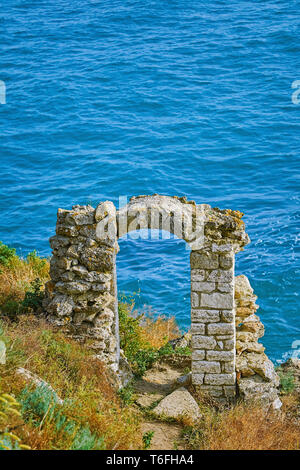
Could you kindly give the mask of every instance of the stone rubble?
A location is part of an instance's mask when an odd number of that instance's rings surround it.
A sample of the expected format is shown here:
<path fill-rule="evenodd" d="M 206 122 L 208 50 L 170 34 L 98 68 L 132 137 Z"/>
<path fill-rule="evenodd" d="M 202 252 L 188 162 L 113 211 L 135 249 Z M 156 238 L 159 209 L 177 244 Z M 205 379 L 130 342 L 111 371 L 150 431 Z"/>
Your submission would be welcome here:
<path fill-rule="evenodd" d="M 272 405 L 274 409 L 279 409 L 281 405 L 278 395 L 279 378 L 275 371 L 273 363 L 268 358 L 264 352 L 265 348 L 258 341 L 264 334 L 264 327 L 260 319 L 256 314 L 258 307 L 255 302 L 257 298 L 254 294 L 248 278 L 243 275 L 235 277 L 236 331 L 236 361 L 237 383 L 240 396 L 246 401 L 259 399 L 266 407 Z"/>
<path fill-rule="evenodd" d="M 198 404 L 185 387 L 181 387 L 176 390 L 161 400 L 157 406 L 153 409 L 153 413 L 159 416 L 169 417 L 177 419 L 181 417 L 186 417 L 190 419 L 194 422 L 198 420 L 201 416 Z"/>

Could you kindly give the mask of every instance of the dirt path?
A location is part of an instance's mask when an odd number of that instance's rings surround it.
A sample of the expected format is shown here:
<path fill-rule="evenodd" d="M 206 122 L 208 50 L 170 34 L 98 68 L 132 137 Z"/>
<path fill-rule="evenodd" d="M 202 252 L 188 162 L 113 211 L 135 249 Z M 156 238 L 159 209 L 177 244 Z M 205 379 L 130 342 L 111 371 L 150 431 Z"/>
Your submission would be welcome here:
<path fill-rule="evenodd" d="M 154 367 L 146 372 L 142 379 L 137 380 L 134 386 L 136 399 L 136 403 L 143 409 L 155 404 L 174 390 L 174 385 L 177 378 L 183 375 L 183 371 L 171 366 L 166 363 L 154 364 Z M 179 444 L 182 427 L 178 424 L 158 421 L 160 420 L 145 419 L 140 426 L 143 434 L 153 431 L 154 433 L 151 442 L 150 450 L 165 450 L 182 449 Z"/>

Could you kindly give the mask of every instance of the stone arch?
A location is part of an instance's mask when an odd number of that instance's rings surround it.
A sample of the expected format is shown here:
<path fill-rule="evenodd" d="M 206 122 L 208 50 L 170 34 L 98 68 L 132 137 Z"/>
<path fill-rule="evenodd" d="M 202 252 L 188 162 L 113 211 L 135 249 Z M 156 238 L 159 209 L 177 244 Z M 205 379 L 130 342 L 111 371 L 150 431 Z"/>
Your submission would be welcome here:
<path fill-rule="evenodd" d="M 100 203 L 96 209 L 90 206 L 73 206 L 72 210 L 58 210 L 56 235 L 49 240 L 53 251 L 50 267 L 51 280 L 46 286 L 46 297 L 45 304 L 50 320 L 60 325 L 67 325 L 74 336 L 82 341 L 88 342 L 95 352 L 96 356 L 103 360 L 114 370 L 118 370 L 120 357 L 118 328 L 118 307 L 116 273 L 116 255 L 118 251 L 118 238 L 130 232 L 141 228 L 166 230 L 187 242 L 191 250 L 190 256 L 191 274 L 191 307 L 192 357 L 192 382 L 206 392 L 222 398 L 235 396 L 235 322 L 234 299 L 234 254 L 242 249 L 249 239 L 244 230 L 241 213 L 237 211 L 213 209 L 207 204 L 198 205 L 193 201 L 188 201 L 184 198 L 154 195 L 133 197 L 126 206 L 117 210 L 111 200 Z"/>

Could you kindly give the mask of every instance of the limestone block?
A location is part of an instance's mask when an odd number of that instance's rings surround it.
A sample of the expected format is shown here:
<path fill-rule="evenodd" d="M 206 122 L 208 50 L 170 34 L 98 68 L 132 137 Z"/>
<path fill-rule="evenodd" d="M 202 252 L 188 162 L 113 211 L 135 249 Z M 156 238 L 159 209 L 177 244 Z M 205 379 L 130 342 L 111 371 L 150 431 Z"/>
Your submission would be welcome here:
<path fill-rule="evenodd" d="M 109 290 L 110 286 L 109 287 L 109 283 L 94 283 L 92 284 L 91 285 L 91 290 L 97 292 L 103 292 Z"/>
<path fill-rule="evenodd" d="M 216 287 L 214 282 L 192 282 L 192 291 L 206 292 L 206 293 L 214 291 Z"/>
<path fill-rule="evenodd" d="M 243 298 L 247 297 L 252 298 L 253 294 L 253 290 L 251 286 L 248 278 L 244 275 L 240 275 L 235 277 L 235 297 L 236 299 Z"/>
<path fill-rule="evenodd" d="M 208 385 L 234 385 L 235 383 L 235 373 L 230 373 L 232 374 L 206 374 L 204 378 L 204 383 Z"/>
<path fill-rule="evenodd" d="M 236 368 L 235 370 L 235 364 L 232 360 L 231 362 L 224 362 L 224 364 L 222 364 L 222 372 L 227 373 L 231 373 L 235 372 Z"/>
<path fill-rule="evenodd" d="M 192 383 L 195 385 L 199 385 L 203 384 L 204 378 L 204 373 L 193 373 L 192 371 Z"/>
<path fill-rule="evenodd" d="M 192 338 L 192 347 L 196 349 L 214 349 L 216 345 L 216 340 L 212 337 L 198 335 L 194 335 Z"/>
<path fill-rule="evenodd" d="M 259 353 L 263 353 L 265 349 L 265 347 L 260 343 L 255 342 L 257 341 L 248 341 L 246 342 L 237 340 L 236 343 L 236 349 L 238 353 L 242 353 L 243 351 Z"/>
<path fill-rule="evenodd" d="M 241 354 L 242 355 L 237 355 L 236 360 L 236 371 L 241 373 L 241 376 L 244 377 L 248 377 L 254 375 L 255 375 L 255 373 L 253 369 L 251 369 L 248 363 L 247 359 L 247 355 Z"/>
<path fill-rule="evenodd" d="M 205 350 L 197 350 L 199 349 L 192 351 L 192 361 L 203 360 L 205 359 Z"/>
<path fill-rule="evenodd" d="M 191 326 L 191 331 L 192 335 L 197 334 L 204 335 L 205 333 L 205 324 L 203 323 L 192 323 Z"/>
<path fill-rule="evenodd" d="M 113 276 L 109 273 L 105 273 L 93 271 L 89 271 L 86 267 L 80 265 L 76 265 L 71 267 L 71 271 L 75 273 L 78 277 L 89 282 L 93 282 L 98 283 L 96 282 L 105 283 L 111 281 L 112 277 Z"/>
<path fill-rule="evenodd" d="M 50 245 L 52 249 L 57 249 L 61 247 L 66 247 L 70 244 L 70 240 L 68 237 L 58 236 L 60 235 L 56 235 L 54 236 L 53 236 L 49 239 Z"/>
<path fill-rule="evenodd" d="M 191 254 L 190 258 L 191 262 L 191 267 L 194 269 L 216 269 L 219 267 L 218 254 L 207 252 L 202 252 L 193 251 Z"/>
<path fill-rule="evenodd" d="M 217 269 L 219 270 L 212 270 L 207 276 L 207 281 L 212 282 L 232 283 L 233 279 L 233 269 L 227 270 Z"/>
<path fill-rule="evenodd" d="M 264 326 L 261 322 L 258 316 L 254 314 L 252 314 L 252 315 L 246 318 L 243 322 L 240 328 L 240 331 L 255 333 L 257 338 L 261 338 L 264 334 Z"/>
<path fill-rule="evenodd" d="M 230 335 L 215 335 L 216 340 L 220 341 L 218 340 L 220 340 L 224 342 L 224 341 L 234 339 L 234 335 L 232 334 L 228 334 Z"/>
<path fill-rule="evenodd" d="M 81 281 L 65 282 L 61 282 L 63 281 L 56 283 L 56 289 L 60 292 L 71 294 L 78 294 L 86 292 L 91 288 L 90 284 L 86 282 Z"/>
<path fill-rule="evenodd" d="M 266 382 L 263 378 L 258 375 L 251 377 L 246 377 L 239 380 L 238 385 L 239 392 L 241 397 L 247 402 L 258 401 L 263 406 L 267 409 L 271 406 L 278 397 L 276 387 L 270 382 Z"/>
<path fill-rule="evenodd" d="M 94 225 L 86 225 L 82 226 L 79 228 L 79 232 L 80 236 L 89 240 L 93 240 L 95 244 L 97 239 L 96 226 L 97 228 L 96 224 L 92 224 Z"/>
<path fill-rule="evenodd" d="M 251 354 L 247 354 L 247 361 L 249 366 L 259 375 L 266 380 L 275 384 L 279 386 L 279 380 L 278 376 L 275 371 L 274 364 L 268 358 L 265 354 L 249 353 Z"/>
<path fill-rule="evenodd" d="M 56 229 L 56 231 L 57 235 L 61 235 L 65 237 L 74 237 L 78 236 L 79 232 L 79 230 L 77 226 L 71 226 L 71 227 L 63 225 L 57 224 Z"/>
<path fill-rule="evenodd" d="M 153 410 L 154 414 L 161 416 L 161 415 L 166 416 L 173 418 L 179 418 L 183 416 L 187 416 L 195 421 L 201 417 L 199 407 L 197 403 L 190 393 L 183 387 L 181 387 L 164 398 Z"/>
<path fill-rule="evenodd" d="M 67 271 L 60 275 L 60 277 L 58 279 L 62 280 L 60 281 L 65 281 L 69 282 L 70 281 L 74 281 L 76 276 L 75 275 L 75 274 L 69 271 Z"/>
<path fill-rule="evenodd" d="M 234 351 L 207 351 L 206 355 L 206 359 L 210 361 L 220 361 L 229 362 L 234 361 L 234 355 L 235 357 Z"/>
<path fill-rule="evenodd" d="M 47 307 L 47 311 L 53 315 L 65 317 L 66 316 L 71 316 L 74 307 L 74 303 L 72 299 L 68 296 L 59 294 L 56 294 L 50 302 Z"/>
<path fill-rule="evenodd" d="M 209 307 L 217 309 L 229 309 L 233 308 L 233 297 L 231 294 L 227 294 L 215 293 L 209 294 L 203 293 L 201 296 L 201 307 Z"/>
<path fill-rule="evenodd" d="M 207 331 L 209 335 L 218 335 L 216 334 L 227 335 L 234 334 L 235 328 L 236 327 L 232 324 L 226 323 L 209 323 L 207 327 Z"/>
<path fill-rule="evenodd" d="M 199 305 L 199 298 L 197 293 L 195 292 L 191 292 L 191 307 L 194 308 L 198 307 Z"/>
<path fill-rule="evenodd" d="M 232 338 L 231 340 L 227 340 L 223 341 L 223 346 L 224 350 L 228 350 L 230 351 L 234 349 L 235 347 L 235 342 Z"/>
<path fill-rule="evenodd" d="M 191 280 L 192 282 L 203 281 L 205 280 L 206 272 L 205 270 L 195 269 L 191 269 Z"/>
<path fill-rule="evenodd" d="M 212 246 L 212 251 L 215 252 L 222 253 L 231 252 L 232 250 L 232 245 L 230 244 L 221 244 L 219 245 L 215 243 L 213 243 Z"/>
<path fill-rule="evenodd" d="M 72 215 L 72 217 L 76 225 L 82 226 L 83 225 L 90 225 L 94 224 L 95 220 L 95 216 L 94 218 L 95 213 L 94 209 L 90 206 L 89 210 L 78 212 L 75 211 Z"/>
<path fill-rule="evenodd" d="M 224 254 L 219 256 L 219 263 L 221 268 L 225 269 L 229 269 L 233 267 L 233 264 L 234 260 L 233 255 L 229 254 Z"/>
<path fill-rule="evenodd" d="M 245 342 L 257 341 L 258 337 L 258 335 L 254 332 L 245 331 L 241 330 L 241 327 L 237 328 L 236 336 L 237 340 Z"/>
<path fill-rule="evenodd" d="M 223 387 L 214 385 L 215 386 L 207 385 L 202 385 L 201 388 L 201 392 L 203 392 L 213 397 L 217 398 L 223 396 L 224 392 L 223 391 Z"/>
<path fill-rule="evenodd" d="M 203 361 L 193 361 L 193 371 L 197 373 L 215 373 L 217 374 L 221 372 L 220 364 L 219 362 Z"/>
<path fill-rule="evenodd" d="M 232 282 L 219 282 L 215 285 L 217 286 L 217 290 L 224 293 L 233 292 L 234 287 Z"/>
<path fill-rule="evenodd" d="M 222 310 L 221 316 L 221 320 L 226 323 L 233 323 L 234 321 L 234 311 L 232 310 Z"/>
<path fill-rule="evenodd" d="M 200 309 L 198 310 L 192 309 L 191 313 L 192 321 L 193 322 L 199 322 L 203 323 L 218 322 L 220 319 L 220 314 L 218 310 L 206 310 Z"/>
<path fill-rule="evenodd" d="M 96 248 L 87 248 L 80 253 L 80 263 L 84 266 L 90 271 L 111 272 L 114 270 L 115 262 L 115 255 L 113 249 L 109 248 L 105 246 L 99 246 Z"/>

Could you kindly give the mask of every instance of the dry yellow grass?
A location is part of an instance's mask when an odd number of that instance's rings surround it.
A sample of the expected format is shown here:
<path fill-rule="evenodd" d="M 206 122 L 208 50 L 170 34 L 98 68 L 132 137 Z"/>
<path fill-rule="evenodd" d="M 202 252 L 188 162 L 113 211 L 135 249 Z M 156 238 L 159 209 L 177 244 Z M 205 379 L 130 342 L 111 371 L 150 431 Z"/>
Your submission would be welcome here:
<path fill-rule="evenodd" d="M 143 321 L 141 325 L 141 335 L 143 340 L 148 343 L 152 347 L 156 348 L 160 348 L 166 344 L 169 341 L 178 337 L 180 333 L 178 326 L 176 322 L 175 317 L 168 318 L 164 316 L 158 316 L 156 319 L 152 316 L 146 316 Z"/>
<path fill-rule="evenodd" d="M 65 337 L 44 321 L 31 315 L 20 316 L 18 323 L 3 322 L 5 336 L 9 341 L 7 353 L 7 364 L 1 367 L 0 391 L 12 394 L 17 397 L 26 385 L 22 378 L 16 375 L 15 370 L 21 366 L 26 368 L 48 382 L 65 401 L 63 412 L 69 419 L 83 426 L 88 425 L 91 432 L 103 438 L 106 448 L 120 450 L 124 449 L 141 448 L 142 444 L 138 417 L 134 409 L 130 407 L 124 408 L 111 382 L 110 376 L 103 363 L 92 357 L 92 353 L 76 342 Z M 34 449 L 66 449 L 71 443 L 71 436 L 62 432 L 58 431 L 53 420 L 46 416 L 41 426 L 36 427 L 25 421 L 19 429 L 19 434 L 23 441 Z"/>
<path fill-rule="evenodd" d="M 273 411 L 265 412 L 262 407 L 256 404 L 248 405 L 240 403 L 227 410 L 214 411 L 208 407 L 204 410 L 201 424 L 193 429 L 187 430 L 186 439 L 188 445 L 195 449 L 214 450 L 299 450 L 300 446 L 300 434 L 299 419 L 297 420 L 294 413 L 295 409 L 295 403 L 300 400 L 296 397 L 285 397 L 283 405 L 283 413 L 279 414 Z"/>
<path fill-rule="evenodd" d="M 11 259 L 9 265 L 7 266 L 0 265 L 0 306 L 4 305 L 7 301 L 19 301 L 23 300 L 26 291 L 29 289 L 31 283 L 38 277 L 44 284 L 49 278 L 49 261 L 46 259 L 41 259 L 33 253 L 25 259 L 22 259 L 16 256 Z"/>

